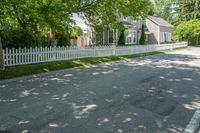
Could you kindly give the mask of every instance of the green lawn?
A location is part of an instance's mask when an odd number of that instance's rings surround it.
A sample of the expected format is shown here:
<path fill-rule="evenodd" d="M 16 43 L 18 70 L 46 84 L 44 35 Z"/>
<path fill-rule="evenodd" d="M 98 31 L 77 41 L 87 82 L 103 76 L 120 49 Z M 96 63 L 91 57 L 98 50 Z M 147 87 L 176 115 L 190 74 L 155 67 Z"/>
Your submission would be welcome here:
<path fill-rule="evenodd" d="M 169 51 L 171 50 L 168 50 L 166 51 L 152 52 L 148 53 L 132 55 L 120 56 L 101 57 L 95 58 L 88 58 L 72 60 L 59 61 L 53 62 L 42 63 L 27 65 L 16 66 L 10 67 L 6 67 L 6 69 L 4 71 L 0 70 L 0 80 L 8 79 L 12 78 L 17 77 L 34 74 L 43 73 L 51 71 L 63 69 L 77 67 L 83 66 L 91 64 L 98 64 L 100 63 L 113 61 L 122 60 L 126 59 L 131 58 L 141 57 L 150 55 L 157 54 Z M 181 49 L 183 49 L 182 47 Z"/>

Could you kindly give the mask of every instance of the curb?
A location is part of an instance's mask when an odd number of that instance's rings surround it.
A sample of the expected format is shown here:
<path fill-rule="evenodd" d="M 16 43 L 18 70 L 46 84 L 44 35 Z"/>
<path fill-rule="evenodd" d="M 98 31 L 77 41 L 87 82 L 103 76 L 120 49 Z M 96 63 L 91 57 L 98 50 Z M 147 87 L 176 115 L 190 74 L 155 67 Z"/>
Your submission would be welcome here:
<path fill-rule="evenodd" d="M 200 131 L 198 132 L 198 131 L 200 127 L 200 110 L 197 110 L 194 114 L 190 122 L 187 126 L 184 131 L 184 133 L 196 133 L 197 132 L 200 133 Z"/>

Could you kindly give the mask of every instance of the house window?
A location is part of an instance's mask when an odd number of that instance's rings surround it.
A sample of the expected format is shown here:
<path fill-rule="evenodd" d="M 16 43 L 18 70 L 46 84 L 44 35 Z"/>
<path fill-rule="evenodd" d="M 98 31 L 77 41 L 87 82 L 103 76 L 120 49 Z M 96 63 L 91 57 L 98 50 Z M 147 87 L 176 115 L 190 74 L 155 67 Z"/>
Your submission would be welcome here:
<path fill-rule="evenodd" d="M 160 36 L 161 43 L 166 42 L 170 42 L 172 38 L 172 36 L 171 32 L 161 32 L 161 38 Z"/>
<path fill-rule="evenodd" d="M 161 43 L 164 42 L 165 42 L 165 32 L 161 32 L 161 40 L 160 38 Z"/>
<path fill-rule="evenodd" d="M 172 34 L 173 33 L 169 32 L 169 42 L 173 41 L 172 40 Z"/>
<path fill-rule="evenodd" d="M 166 31 L 164 34 L 164 42 L 167 42 L 168 40 L 168 33 Z"/>
<path fill-rule="evenodd" d="M 137 42 L 136 37 L 136 31 L 134 30 L 126 30 L 125 35 L 126 35 L 125 38 L 125 43 L 128 44 L 136 44 L 136 40 Z"/>

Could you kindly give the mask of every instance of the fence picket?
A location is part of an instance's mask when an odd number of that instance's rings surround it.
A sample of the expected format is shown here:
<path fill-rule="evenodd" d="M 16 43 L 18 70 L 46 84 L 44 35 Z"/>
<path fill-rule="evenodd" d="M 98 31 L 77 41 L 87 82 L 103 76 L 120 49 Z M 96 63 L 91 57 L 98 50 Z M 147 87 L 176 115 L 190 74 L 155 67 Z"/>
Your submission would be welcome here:
<path fill-rule="evenodd" d="M 5 58 L 6 64 L 4 65 L 8 65 L 8 48 L 6 48 L 5 54 Z"/>
<path fill-rule="evenodd" d="M 9 65 L 12 65 L 12 59 L 11 61 L 12 56 L 12 52 L 10 48 L 9 53 Z"/>
<path fill-rule="evenodd" d="M 171 44 L 153 45 L 148 45 L 140 46 L 142 45 L 128 46 L 117 47 L 115 46 L 102 46 L 84 47 L 78 48 L 80 47 L 46 47 L 42 47 L 38 48 L 38 47 L 33 48 L 13 49 L 15 48 L 10 49 L 6 48 L 7 49 L 3 50 L 4 54 L 4 60 L 5 66 L 12 66 L 26 64 L 31 64 L 36 63 L 53 61 L 60 60 L 76 59 L 80 58 L 93 57 L 114 56 L 126 55 L 133 54 L 143 53 L 147 52 L 151 52 L 161 50 L 173 49 L 183 47 L 185 47 L 189 44 L 186 42 L 182 42 L 178 43 Z"/>

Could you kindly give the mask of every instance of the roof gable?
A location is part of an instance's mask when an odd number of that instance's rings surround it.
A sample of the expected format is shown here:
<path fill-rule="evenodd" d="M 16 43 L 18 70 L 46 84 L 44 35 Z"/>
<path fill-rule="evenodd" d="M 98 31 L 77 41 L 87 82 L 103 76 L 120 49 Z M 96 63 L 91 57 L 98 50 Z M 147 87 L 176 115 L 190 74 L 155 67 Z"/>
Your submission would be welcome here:
<path fill-rule="evenodd" d="M 172 25 L 163 19 L 159 17 L 148 16 L 150 17 L 146 18 L 152 21 L 158 25 L 161 26 L 173 28 L 173 25 Z"/>

